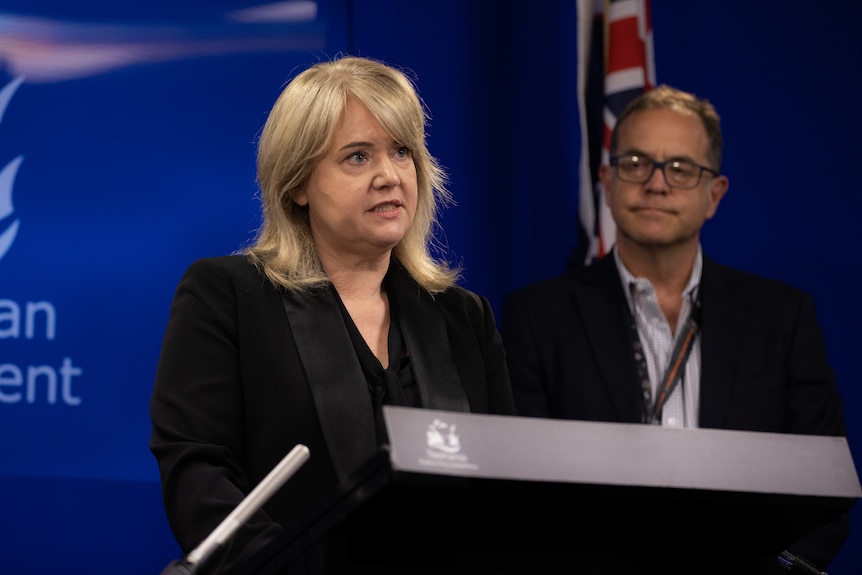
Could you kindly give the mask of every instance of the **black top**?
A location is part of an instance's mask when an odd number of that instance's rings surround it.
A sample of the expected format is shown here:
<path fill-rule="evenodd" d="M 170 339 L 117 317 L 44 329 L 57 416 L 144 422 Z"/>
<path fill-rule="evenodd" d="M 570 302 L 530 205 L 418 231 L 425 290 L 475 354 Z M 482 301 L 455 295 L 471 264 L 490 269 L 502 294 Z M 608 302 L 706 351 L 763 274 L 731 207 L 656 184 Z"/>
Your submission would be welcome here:
<path fill-rule="evenodd" d="M 382 405 L 394 405 L 420 408 L 421 404 L 409 355 L 403 340 L 396 299 L 391 291 L 387 289 L 390 309 L 390 324 L 388 338 L 389 365 L 385 369 L 370 349 L 352 319 L 343 302 L 336 292 L 336 298 L 370 393 L 374 410 L 378 443 L 382 445 L 388 443 L 388 437 L 382 412 Z"/>

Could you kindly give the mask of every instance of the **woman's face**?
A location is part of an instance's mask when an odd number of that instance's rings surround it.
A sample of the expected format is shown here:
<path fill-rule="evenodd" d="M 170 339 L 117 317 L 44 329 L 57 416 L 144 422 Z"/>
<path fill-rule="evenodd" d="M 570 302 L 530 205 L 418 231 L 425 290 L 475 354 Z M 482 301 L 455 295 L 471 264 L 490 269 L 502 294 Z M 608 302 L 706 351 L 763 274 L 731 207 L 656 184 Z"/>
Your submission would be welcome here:
<path fill-rule="evenodd" d="M 294 199 L 297 204 L 308 206 L 312 234 L 322 258 L 331 257 L 354 260 L 376 259 L 388 253 L 402 238 L 412 223 L 417 205 L 417 178 L 411 150 L 394 141 L 362 103 L 349 99 L 343 116 L 335 130 L 330 147 L 315 167 L 305 187 Z"/>

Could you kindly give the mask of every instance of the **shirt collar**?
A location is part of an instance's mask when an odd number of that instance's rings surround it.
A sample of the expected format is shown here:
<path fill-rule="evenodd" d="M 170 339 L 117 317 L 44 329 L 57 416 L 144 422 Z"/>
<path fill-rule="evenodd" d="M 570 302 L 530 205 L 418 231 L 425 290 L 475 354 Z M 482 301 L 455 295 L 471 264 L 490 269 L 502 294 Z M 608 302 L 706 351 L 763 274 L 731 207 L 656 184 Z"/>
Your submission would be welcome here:
<path fill-rule="evenodd" d="M 621 279 L 622 286 L 630 309 L 633 311 L 632 290 L 640 291 L 645 290 L 654 291 L 652 284 L 648 279 L 640 277 L 634 277 L 621 260 L 617 249 L 613 249 L 613 253 L 616 266 Z M 690 277 L 683 292 L 684 296 L 684 300 L 693 301 L 698 288 L 702 272 L 703 259 L 702 254 L 702 246 L 698 244 L 696 256 Z"/>

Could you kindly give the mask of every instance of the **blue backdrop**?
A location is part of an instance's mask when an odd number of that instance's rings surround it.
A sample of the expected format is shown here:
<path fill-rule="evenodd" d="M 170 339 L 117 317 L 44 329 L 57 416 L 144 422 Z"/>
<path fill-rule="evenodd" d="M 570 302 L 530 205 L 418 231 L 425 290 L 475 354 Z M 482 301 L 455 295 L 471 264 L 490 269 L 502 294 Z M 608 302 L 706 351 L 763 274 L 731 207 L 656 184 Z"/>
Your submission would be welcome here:
<path fill-rule="evenodd" d="M 417 4 L 387 0 L 327 0 L 286 3 L 280 12 L 249 11 L 254 2 L 201 0 L 132 2 L 4 0 L 0 4 L 0 435 L 0 491 L 6 496 L 0 520 L 0 572 L 11 575 L 100 573 L 155 574 L 180 553 L 168 530 L 161 507 L 156 464 L 148 450 L 148 400 L 169 304 L 181 272 L 195 258 L 232 252 L 250 239 L 259 222 L 254 177 L 255 139 L 276 96 L 297 67 L 344 52 L 375 57 L 412 70 L 432 114 L 429 145 L 448 170 L 457 204 L 443 214 L 450 256 L 465 265 L 465 286 L 488 296 L 497 310 L 506 291 L 562 271 L 576 238 L 579 132 L 576 98 L 576 10 L 574 0 L 547 0 L 531 3 L 448 0 Z M 854 358 L 862 316 L 850 293 L 861 278 L 856 218 L 862 210 L 854 168 L 861 154 L 862 113 L 851 88 L 862 43 L 855 24 L 862 21 L 862 3 L 849 0 L 816 6 L 801 0 L 696 2 L 666 0 L 653 5 L 657 79 L 709 98 L 723 117 L 730 191 L 702 236 L 706 252 L 721 262 L 785 281 L 813 292 L 847 410 L 851 449 L 858 462 L 862 448 Z M 833 575 L 860 573 L 854 551 L 862 546 L 862 510 L 856 508 L 851 538 L 829 572 Z"/>

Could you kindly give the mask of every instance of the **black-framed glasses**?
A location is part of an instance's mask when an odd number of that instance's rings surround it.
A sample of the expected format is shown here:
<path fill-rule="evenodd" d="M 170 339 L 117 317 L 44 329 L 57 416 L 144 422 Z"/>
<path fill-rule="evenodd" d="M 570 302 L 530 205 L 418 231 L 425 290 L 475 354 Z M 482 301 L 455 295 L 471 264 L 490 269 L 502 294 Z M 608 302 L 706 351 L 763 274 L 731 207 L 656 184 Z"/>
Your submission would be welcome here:
<path fill-rule="evenodd" d="M 616 169 L 618 178 L 625 182 L 636 184 L 646 183 L 652 176 L 656 169 L 661 170 L 668 186 L 679 189 L 691 189 L 698 186 L 703 172 L 707 172 L 714 176 L 718 176 L 719 172 L 710 168 L 685 159 L 678 159 L 659 162 L 643 154 L 627 154 L 610 157 L 610 165 Z"/>

